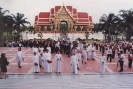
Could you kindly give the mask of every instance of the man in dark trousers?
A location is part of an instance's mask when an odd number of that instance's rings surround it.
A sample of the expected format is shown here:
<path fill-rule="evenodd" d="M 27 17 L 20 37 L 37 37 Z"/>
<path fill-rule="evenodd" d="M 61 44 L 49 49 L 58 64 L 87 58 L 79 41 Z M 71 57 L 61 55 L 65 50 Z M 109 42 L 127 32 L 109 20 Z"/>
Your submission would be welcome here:
<path fill-rule="evenodd" d="M 112 50 L 111 45 L 107 51 L 108 55 L 107 56 L 107 61 L 109 57 L 110 59 L 110 63 L 112 60 Z"/>
<path fill-rule="evenodd" d="M 68 56 L 69 58 L 70 56 L 70 48 L 71 50 L 70 44 L 67 43 L 66 48 L 66 53 Z"/>
<path fill-rule="evenodd" d="M 119 60 L 120 66 L 120 71 L 118 72 L 122 72 L 123 70 L 123 66 L 125 58 L 125 57 L 122 51 L 120 51 L 120 56 Z"/>
<path fill-rule="evenodd" d="M 103 43 L 101 47 L 102 53 L 106 52 L 105 51 L 105 45 Z"/>

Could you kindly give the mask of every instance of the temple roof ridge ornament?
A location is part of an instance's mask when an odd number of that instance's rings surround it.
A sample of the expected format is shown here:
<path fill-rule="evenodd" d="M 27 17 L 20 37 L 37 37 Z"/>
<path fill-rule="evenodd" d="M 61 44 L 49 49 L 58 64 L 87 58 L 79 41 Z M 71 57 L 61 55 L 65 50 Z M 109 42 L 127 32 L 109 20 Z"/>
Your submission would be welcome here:
<path fill-rule="evenodd" d="M 58 11 L 56 15 L 55 14 L 55 19 L 57 17 L 60 12 L 61 12 L 64 7 L 66 11 L 73 21 L 75 21 L 73 18 L 72 14 L 71 13 L 66 7 L 64 4 L 63 2 L 63 4 L 59 10 Z"/>
<path fill-rule="evenodd" d="M 64 3 L 63 1 L 63 5 L 64 7 Z"/>

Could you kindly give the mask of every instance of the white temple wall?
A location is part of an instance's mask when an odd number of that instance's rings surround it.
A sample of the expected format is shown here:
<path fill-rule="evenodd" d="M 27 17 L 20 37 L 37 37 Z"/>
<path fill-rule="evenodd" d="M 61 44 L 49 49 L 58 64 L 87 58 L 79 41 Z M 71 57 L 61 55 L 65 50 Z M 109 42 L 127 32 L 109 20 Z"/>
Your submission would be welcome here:
<path fill-rule="evenodd" d="M 43 33 L 43 37 L 41 39 L 46 39 L 50 38 L 56 40 L 59 38 L 60 38 L 60 33 L 55 33 L 57 34 L 53 33 Z M 40 37 L 39 38 L 37 33 L 35 34 L 27 33 L 26 35 L 26 32 L 22 32 L 22 39 L 27 40 L 28 39 L 32 39 L 37 38 L 35 39 L 40 39 Z M 72 34 L 74 33 L 69 33 L 68 36 L 70 39 L 70 40 L 74 40 L 78 38 L 85 39 L 85 37 L 84 33 L 76 33 Z M 91 38 L 98 39 L 103 39 L 103 35 L 102 32 L 97 33 L 91 34 L 89 36 L 89 39 L 93 39 Z"/>

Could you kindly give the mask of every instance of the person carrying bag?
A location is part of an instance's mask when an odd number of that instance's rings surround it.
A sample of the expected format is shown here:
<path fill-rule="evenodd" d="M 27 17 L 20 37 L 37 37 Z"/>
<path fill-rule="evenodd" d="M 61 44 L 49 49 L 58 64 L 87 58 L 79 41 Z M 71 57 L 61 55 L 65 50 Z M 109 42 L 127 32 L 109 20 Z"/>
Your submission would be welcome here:
<path fill-rule="evenodd" d="M 2 76 L 5 75 L 5 80 L 7 76 L 6 72 L 7 74 L 7 70 L 6 66 L 9 65 L 9 61 L 8 63 L 6 56 L 5 57 L 5 53 L 2 53 L 0 58 L 1 68 L 1 72 L 0 79 L 2 79 Z"/>

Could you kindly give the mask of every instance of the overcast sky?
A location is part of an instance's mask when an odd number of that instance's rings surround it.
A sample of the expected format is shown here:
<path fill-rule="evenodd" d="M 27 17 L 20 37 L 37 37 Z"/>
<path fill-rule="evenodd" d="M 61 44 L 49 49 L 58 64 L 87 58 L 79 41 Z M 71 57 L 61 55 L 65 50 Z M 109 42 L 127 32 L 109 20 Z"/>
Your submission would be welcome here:
<path fill-rule="evenodd" d="M 118 14 L 119 10 L 126 9 L 124 10 L 128 10 L 132 8 L 133 8 L 133 0 L 0 0 L 0 7 L 4 8 L 4 10 L 9 10 L 10 12 L 10 14 L 16 14 L 17 12 L 25 14 L 25 17 L 29 19 L 27 20 L 30 21 L 33 26 L 34 20 L 34 16 L 38 14 L 39 12 L 43 12 L 47 11 L 46 12 L 50 11 L 50 8 L 52 8 L 57 5 L 63 5 L 63 1 L 65 5 L 70 5 L 74 7 L 75 8 L 77 8 L 77 11 L 82 12 L 87 12 L 92 16 L 93 20 L 94 23 L 98 23 L 99 22 L 99 18 L 104 14 L 108 14 L 112 12 L 116 14 Z"/>

